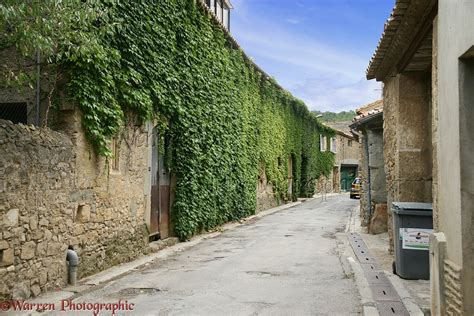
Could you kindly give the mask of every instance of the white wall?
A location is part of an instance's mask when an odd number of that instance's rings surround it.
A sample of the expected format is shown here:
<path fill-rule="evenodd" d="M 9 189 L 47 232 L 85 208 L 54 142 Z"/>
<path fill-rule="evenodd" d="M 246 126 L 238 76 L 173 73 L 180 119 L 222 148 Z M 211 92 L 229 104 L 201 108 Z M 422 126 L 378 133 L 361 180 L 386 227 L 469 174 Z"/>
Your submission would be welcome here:
<path fill-rule="evenodd" d="M 474 121 L 468 122 L 460 132 L 461 111 L 459 79 L 460 57 L 474 45 L 474 0 L 440 0 L 438 14 L 438 96 L 439 140 L 438 147 L 439 189 L 439 230 L 445 234 L 447 242 L 447 258 L 462 269 L 462 293 L 464 300 L 464 312 L 470 315 L 474 314 L 474 300 L 472 299 L 474 291 L 474 272 L 473 219 L 474 205 L 469 205 L 469 200 L 461 196 L 463 182 L 474 175 L 474 166 L 469 169 L 471 174 L 466 174 L 461 163 L 461 152 L 471 148 L 470 143 L 474 142 L 474 137 L 462 137 L 468 130 L 474 133 Z M 474 156 L 473 150 L 470 156 Z"/>

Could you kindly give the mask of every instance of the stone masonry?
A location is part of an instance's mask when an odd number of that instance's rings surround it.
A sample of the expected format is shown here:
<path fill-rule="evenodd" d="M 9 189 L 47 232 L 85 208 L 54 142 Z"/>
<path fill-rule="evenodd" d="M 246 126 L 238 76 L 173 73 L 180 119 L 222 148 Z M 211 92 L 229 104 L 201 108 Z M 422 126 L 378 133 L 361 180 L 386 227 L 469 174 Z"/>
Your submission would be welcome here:
<path fill-rule="evenodd" d="M 398 74 L 394 73 L 386 78 L 384 82 L 384 156 L 387 185 L 387 204 L 389 208 L 394 201 L 426 202 L 432 202 L 432 154 L 431 131 L 431 109 L 430 98 L 431 92 L 430 77 L 423 74 Z M 393 234 L 391 225 L 389 225 L 390 249 L 393 249 Z M 389 211 L 389 224 L 391 220 L 391 212 Z"/>
<path fill-rule="evenodd" d="M 341 167 L 346 166 L 358 166 L 358 172 L 360 172 L 360 165 L 361 145 L 358 138 L 351 131 L 349 127 L 351 121 L 344 121 L 340 122 L 329 122 L 324 123 L 336 131 L 335 140 L 336 138 L 336 147 L 334 167 L 333 168 L 328 176 L 321 176 L 316 183 L 316 193 L 329 192 L 341 192 Z"/>
<path fill-rule="evenodd" d="M 139 130 L 130 131 L 126 128 L 121 138 L 120 169 L 112 172 L 105 159 L 96 157 L 92 149 L 86 142 L 78 121 L 78 112 L 68 116 L 69 136 L 46 128 L 37 128 L 0 120 L 0 227 L 0 280 L 0 298 L 26 298 L 64 286 L 67 281 L 66 251 L 71 245 L 80 257 L 79 277 L 86 276 L 121 262 L 127 261 L 141 253 L 147 244 L 147 233 L 143 218 L 146 202 L 144 191 L 144 180 L 147 168 L 146 134 Z"/>

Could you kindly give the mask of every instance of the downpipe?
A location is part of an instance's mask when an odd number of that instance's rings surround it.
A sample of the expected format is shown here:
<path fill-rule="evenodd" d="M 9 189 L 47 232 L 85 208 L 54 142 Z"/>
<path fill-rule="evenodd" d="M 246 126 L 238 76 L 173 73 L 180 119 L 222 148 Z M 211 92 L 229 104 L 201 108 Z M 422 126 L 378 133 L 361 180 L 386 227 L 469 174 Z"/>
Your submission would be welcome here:
<path fill-rule="evenodd" d="M 369 140 L 367 131 L 365 130 L 364 134 L 365 140 L 365 152 L 367 159 L 366 158 L 367 178 L 368 183 L 367 200 L 368 198 L 367 209 L 368 207 L 367 214 L 369 215 L 367 224 L 370 228 L 370 223 L 372 218 L 372 214 L 371 187 L 371 173 L 370 164 L 369 147 L 369 143 L 368 145 Z"/>
<path fill-rule="evenodd" d="M 68 283 L 73 286 L 76 285 L 77 275 L 77 270 L 79 262 L 79 258 L 76 252 L 72 249 L 68 249 L 66 259 L 68 263 Z"/>

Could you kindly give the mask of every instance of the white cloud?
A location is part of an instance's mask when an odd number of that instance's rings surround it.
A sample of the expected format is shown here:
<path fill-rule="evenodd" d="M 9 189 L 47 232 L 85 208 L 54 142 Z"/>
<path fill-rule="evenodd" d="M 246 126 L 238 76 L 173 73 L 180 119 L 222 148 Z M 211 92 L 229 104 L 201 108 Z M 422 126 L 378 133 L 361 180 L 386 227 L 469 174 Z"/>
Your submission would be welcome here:
<path fill-rule="evenodd" d="M 317 41 L 309 36 L 291 33 L 269 24 L 253 23 L 253 27 L 250 29 L 242 27 L 238 29 L 237 38 L 248 54 L 256 58 L 257 62 L 261 59 L 270 59 L 281 64 L 282 66 L 293 67 L 302 67 L 307 71 L 310 69 L 317 73 L 321 73 L 328 72 L 341 74 L 354 80 L 360 78 L 361 75 L 360 70 L 366 66 L 367 62 L 365 59 Z"/>
<path fill-rule="evenodd" d="M 374 101 L 381 98 L 381 87 L 380 83 L 373 81 L 368 81 L 361 77 L 358 81 L 338 84 L 336 78 L 326 77 L 327 78 L 309 79 L 302 84 L 298 85 L 291 89 L 293 93 L 303 99 L 311 111 L 312 110 L 331 111 L 336 112 L 354 109 Z"/>
<path fill-rule="evenodd" d="M 372 81 L 368 82 L 364 77 L 368 61 L 367 57 L 356 51 L 349 51 L 344 47 L 336 47 L 318 38 L 313 34 L 306 34 L 296 29 L 298 24 L 306 22 L 293 16 L 283 17 L 279 20 L 271 20 L 263 13 L 251 11 L 250 2 L 243 0 L 234 0 L 233 2 L 238 13 L 234 18 L 234 23 L 231 27 L 232 32 L 246 52 L 251 57 L 270 75 L 274 76 L 280 84 L 306 103 L 311 110 L 320 110 L 339 111 L 353 109 L 380 98 L 380 84 Z"/>
<path fill-rule="evenodd" d="M 302 23 L 304 21 L 303 19 L 293 18 L 286 18 L 285 21 L 286 22 L 290 24 L 294 24 L 294 25 Z"/>

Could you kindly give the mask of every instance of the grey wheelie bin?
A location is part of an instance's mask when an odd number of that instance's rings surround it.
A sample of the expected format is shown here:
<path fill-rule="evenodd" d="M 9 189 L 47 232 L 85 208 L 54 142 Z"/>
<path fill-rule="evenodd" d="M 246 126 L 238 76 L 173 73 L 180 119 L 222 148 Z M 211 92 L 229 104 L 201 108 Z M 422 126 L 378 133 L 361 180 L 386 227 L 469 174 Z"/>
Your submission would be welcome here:
<path fill-rule="evenodd" d="M 392 202 L 392 206 L 394 229 L 394 244 L 395 252 L 394 273 L 405 279 L 429 279 L 429 236 L 432 232 L 433 225 L 432 216 L 432 204 L 428 203 L 396 202 Z"/>

